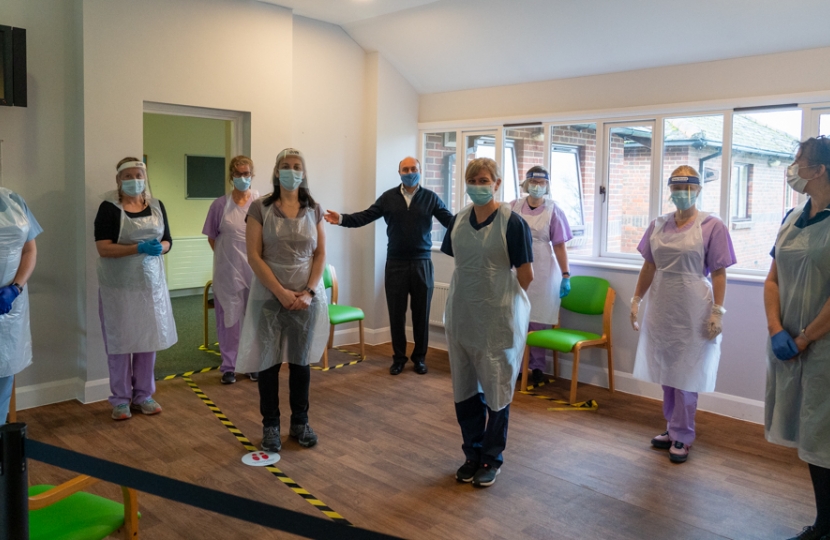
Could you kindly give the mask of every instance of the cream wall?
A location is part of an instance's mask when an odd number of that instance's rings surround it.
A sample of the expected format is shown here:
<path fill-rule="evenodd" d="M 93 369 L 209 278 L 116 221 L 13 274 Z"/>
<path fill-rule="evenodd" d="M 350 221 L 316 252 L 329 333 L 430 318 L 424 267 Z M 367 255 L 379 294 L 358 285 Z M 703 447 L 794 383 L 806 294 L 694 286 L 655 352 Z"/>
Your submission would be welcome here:
<path fill-rule="evenodd" d="M 790 100 L 785 95 L 809 95 L 814 100 L 823 94 L 830 96 L 830 72 L 816 68 L 830 63 L 830 47 L 803 51 L 578 78 L 420 96 L 419 119 L 422 127 L 451 126 L 492 121 L 492 125 L 524 119 L 558 116 L 579 121 L 581 114 L 611 110 L 655 110 L 679 104 L 692 104 L 706 108 L 705 101 L 739 99 L 756 105 L 798 101 L 797 97 Z M 700 408 L 759 422 L 763 421 L 767 332 L 763 303 L 763 287 L 761 282 L 729 278 L 726 298 L 721 360 L 716 393 L 701 396 Z M 631 378 L 638 336 L 631 328 L 628 315 L 639 268 L 613 269 L 571 262 L 571 273 L 598 276 L 609 280 L 618 293 L 613 320 L 617 389 L 661 399 L 660 388 Z M 606 385 L 604 352 L 590 351 L 581 359 L 580 380 Z M 454 267 L 451 258 L 437 252 L 434 257 L 437 281 L 448 282 Z M 581 320 L 571 314 L 564 314 L 563 323 L 600 326 L 595 321 Z M 602 402 L 602 392 L 593 392 L 591 396 Z"/>
<path fill-rule="evenodd" d="M 222 120 L 145 113 L 143 119 L 143 152 L 147 156 L 148 174 L 153 196 L 163 202 L 173 238 L 197 236 L 201 235 L 206 216 L 213 199 L 186 199 L 185 155 L 224 156 L 227 164 L 231 157 L 227 143 L 230 121 Z M 226 182 L 226 193 L 230 185 Z"/>

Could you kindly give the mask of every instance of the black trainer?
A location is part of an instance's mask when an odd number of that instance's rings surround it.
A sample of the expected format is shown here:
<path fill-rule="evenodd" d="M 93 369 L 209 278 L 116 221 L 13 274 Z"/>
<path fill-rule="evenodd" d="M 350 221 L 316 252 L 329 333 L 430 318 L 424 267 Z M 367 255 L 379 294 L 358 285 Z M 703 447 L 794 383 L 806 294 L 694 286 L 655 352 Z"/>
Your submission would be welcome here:
<path fill-rule="evenodd" d="M 221 381 L 220 379 L 221 384 L 232 384 L 236 382 L 235 374 L 232 370 L 231 372 L 225 372 L 222 374 Z"/>
<path fill-rule="evenodd" d="M 319 439 L 310 426 L 307 424 L 293 424 L 290 426 L 289 435 L 297 440 L 300 445 L 307 448 L 314 446 Z"/>
<path fill-rule="evenodd" d="M 247 374 L 250 380 L 257 383 L 259 376 L 258 372 L 252 372 Z"/>
<path fill-rule="evenodd" d="M 487 487 L 495 483 L 496 476 L 500 473 L 500 468 L 494 468 L 488 464 L 484 464 L 477 471 L 472 481 L 473 486 L 478 487 Z"/>
<path fill-rule="evenodd" d="M 261 446 L 262 450 L 268 452 L 273 452 L 278 453 L 281 449 L 280 427 L 263 427 L 263 436 Z"/>
<path fill-rule="evenodd" d="M 825 540 L 827 531 L 822 532 L 817 529 L 813 526 L 807 526 L 796 536 L 787 540 Z"/>
<path fill-rule="evenodd" d="M 468 483 L 472 481 L 476 473 L 480 467 L 479 463 L 469 460 L 468 460 L 456 471 L 456 480 L 459 482 Z"/>

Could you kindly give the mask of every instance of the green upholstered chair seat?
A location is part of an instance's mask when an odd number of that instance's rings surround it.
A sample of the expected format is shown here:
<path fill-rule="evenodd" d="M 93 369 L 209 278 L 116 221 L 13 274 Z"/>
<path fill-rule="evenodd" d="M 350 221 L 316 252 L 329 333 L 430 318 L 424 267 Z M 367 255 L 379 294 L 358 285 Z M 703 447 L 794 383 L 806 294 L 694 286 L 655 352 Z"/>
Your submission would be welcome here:
<path fill-rule="evenodd" d="M 100 540 L 110 535 L 124 524 L 124 506 L 111 500 L 85 492 L 78 492 L 43 509 L 30 511 L 30 540 Z M 37 485 L 29 488 L 29 496 L 38 495 L 55 487 L 50 485 Z"/>
<path fill-rule="evenodd" d="M 328 306 L 330 323 L 334 325 L 355 321 L 363 320 L 365 316 L 363 311 L 361 309 L 349 306 L 344 306 L 332 304 Z"/>
<path fill-rule="evenodd" d="M 602 336 L 594 333 L 575 330 L 557 328 L 537 331 L 530 333 L 527 338 L 527 345 L 533 347 L 540 347 L 565 353 L 570 352 L 577 343 L 581 341 L 589 341 L 601 339 Z"/>

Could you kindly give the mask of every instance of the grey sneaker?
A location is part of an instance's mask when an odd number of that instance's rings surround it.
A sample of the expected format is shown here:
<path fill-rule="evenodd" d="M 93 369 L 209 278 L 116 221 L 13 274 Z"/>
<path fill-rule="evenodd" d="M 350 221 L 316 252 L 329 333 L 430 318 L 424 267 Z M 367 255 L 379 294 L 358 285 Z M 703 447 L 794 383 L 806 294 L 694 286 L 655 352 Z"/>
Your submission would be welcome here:
<path fill-rule="evenodd" d="M 500 473 L 500 468 L 494 468 L 488 464 L 484 464 L 478 470 L 472 480 L 473 487 L 487 487 L 495 483 L 496 477 Z"/>
<path fill-rule="evenodd" d="M 132 404 L 131 408 L 135 410 L 140 410 L 141 413 L 145 415 L 155 415 L 161 413 L 162 409 L 160 405 L 152 398 L 148 398 L 148 399 L 141 403 L 137 404 Z"/>
<path fill-rule="evenodd" d="M 232 384 L 236 382 L 235 374 L 232 370 L 228 372 L 224 372 L 221 377 L 221 381 L 220 379 L 221 384 Z"/>
<path fill-rule="evenodd" d="M 263 428 L 263 435 L 261 445 L 263 451 L 279 453 L 281 449 L 281 440 L 279 427 L 272 427 L 268 426 Z"/>
<path fill-rule="evenodd" d="M 132 415 L 129 409 L 129 404 L 123 404 L 117 405 L 113 408 L 111 416 L 114 420 L 123 420 L 130 419 Z"/>
<path fill-rule="evenodd" d="M 480 467 L 479 463 L 469 460 L 468 460 L 456 471 L 456 480 L 459 482 L 468 483 L 472 481 L 476 473 Z"/>
<path fill-rule="evenodd" d="M 258 381 L 259 377 L 259 376 L 258 372 L 252 372 L 247 374 L 251 381 L 256 382 Z"/>
<path fill-rule="evenodd" d="M 301 446 L 308 448 L 314 446 L 319 439 L 310 426 L 307 424 L 295 424 L 290 426 L 289 436 L 296 438 Z"/>

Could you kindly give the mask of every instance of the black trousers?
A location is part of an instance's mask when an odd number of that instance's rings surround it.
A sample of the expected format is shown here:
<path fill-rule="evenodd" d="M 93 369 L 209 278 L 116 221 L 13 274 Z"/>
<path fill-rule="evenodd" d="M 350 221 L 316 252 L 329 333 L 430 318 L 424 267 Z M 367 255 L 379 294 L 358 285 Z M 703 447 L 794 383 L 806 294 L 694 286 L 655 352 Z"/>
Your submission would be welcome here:
<path fill-rule="evenodd" d="M 826 534 L 830 534 L 830 469 L 824 468 L 809 463 L 809 468 L 813 485 L 816 500 L 817 512 L 817 517 L 813 527 Z"/>
<path fill-rule="evenodd" d="M 291 424 L 308 424 L 310 375 L 310 366 L 302 366 L 289 363 L 289 400 L 291 411 Z M 263 418 L 263 427 L 280 427 L 279 386 L 279 372 L 282 364 L 279 363 L 264 371 L 259 372 L 258 385 L 260 397 L 260 411 Z"/>
<path fill-rule="evenodd" d="M 393 350 L 393 361 L 398 364 L 407 362 L 405 329 L 407 304 L 411 297 L 411 311 L 414 339 L 414 349 L 411 356 L 412 362 L 423 362 L 428 348 L 429 314 L 434 284 L 434 269 L 431 259 L 422 259 L 418 260 L 387 260 L 385 271 L 385 287 Z"/>
<path fill-rule="evenodd" d="M 455 403 L 457 419 L 461 429 L 463 442 L 462 447 L 466 459 L 475 463 L 486 464 L 498 469 L 503 463 L 502 453 L 506 447 L 509 413 L 509 405 L 499 411 L 493 411 L 487 406 L 484 394 L 480 393 L 461 402 Z"/>

